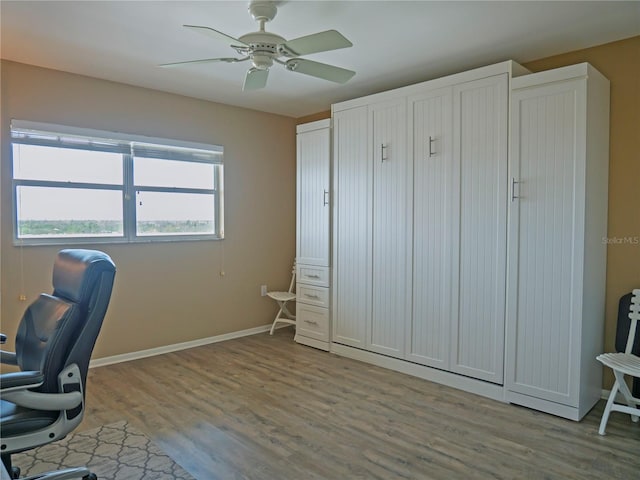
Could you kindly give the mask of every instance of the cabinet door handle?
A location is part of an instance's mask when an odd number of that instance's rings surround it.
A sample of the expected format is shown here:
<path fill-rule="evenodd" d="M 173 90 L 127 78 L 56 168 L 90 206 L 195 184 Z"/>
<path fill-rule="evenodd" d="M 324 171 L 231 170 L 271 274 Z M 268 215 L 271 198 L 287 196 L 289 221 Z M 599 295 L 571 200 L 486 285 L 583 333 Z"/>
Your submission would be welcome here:
<path fill-rule="evenodd" d="M 516 201 L 514 200 L 520 198 L 519 196 L 515 194 L 515 192 L 516 184 L 520 184 L 520 182 L 515 180 L 515 177 L 512 177 L 511 186 L 511 202 L 512 202 Z"/>
<path fill-rule="evenodd" d="M 433 147 L 435 142 L 435 138 L 431 136 L 429 136 L 429 157 L 432 157 L 436 155 L 436 153 Z"/>
<path fill-rule="evenodd" d="M 324 190 L 323 193 L 323 206 L 327 206 L 329 202 L 328 198 L 328 194 L 329 194 L 328 190 Z"/>
<path fill-rule="evenodd" d="M 381 162 L 388 160 L 387 153 L 387 145 L 383 144 L 381 144 Z"/>

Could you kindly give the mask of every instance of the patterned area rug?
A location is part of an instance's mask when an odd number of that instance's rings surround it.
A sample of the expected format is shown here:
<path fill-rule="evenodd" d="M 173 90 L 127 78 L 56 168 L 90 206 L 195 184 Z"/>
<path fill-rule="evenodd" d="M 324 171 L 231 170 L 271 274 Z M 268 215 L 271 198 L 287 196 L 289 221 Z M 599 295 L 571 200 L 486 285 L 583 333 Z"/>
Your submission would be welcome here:
<path fill-rule="evenodd" d="M 146 436 L 125 421 L 123 421 L 70 435 L 60 441 L 26 452 L 14 455 L 12 463 L 22 469 L 21 475 L 33 475 L 57 469 L 86 466 L 98 476 L 98 480 L 194 480 L 192 476 L 165 454 Z"/>

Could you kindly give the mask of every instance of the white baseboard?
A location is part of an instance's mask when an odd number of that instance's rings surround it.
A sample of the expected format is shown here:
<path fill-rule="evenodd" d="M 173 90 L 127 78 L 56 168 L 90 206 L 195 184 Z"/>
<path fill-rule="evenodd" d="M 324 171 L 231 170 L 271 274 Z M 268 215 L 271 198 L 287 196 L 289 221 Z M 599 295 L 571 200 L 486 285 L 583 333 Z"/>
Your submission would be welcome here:
<path fill-rule="evenodd" d="M 601 394 L 601 399 L 607 400 L 609 397 L 611 391 L 610 390 L 602 389 Z M 617 398 L 620 394 L 618 393 L 617 397 L 616 395 L 616 401 L 617 399 Z"/>
<path fill-rule="evenodd" d="M 625 398 L 624 397 L 620 391 L 618 391 L 616 395 L 615 402 L 618 403 L 626 404 Z M 601 399 L 608 400 L 609 396 L 611 392 L 610 390 L 602 389 L 601 398 Z"/>
<path fill-rule="evenodd" d="M 89 367 L 92 368 L 130 361 L 196 347 L 261 333 L 269 331 L 272 323 L 258 327 L 205 338 L 143 350 L 91 360 Z"/>

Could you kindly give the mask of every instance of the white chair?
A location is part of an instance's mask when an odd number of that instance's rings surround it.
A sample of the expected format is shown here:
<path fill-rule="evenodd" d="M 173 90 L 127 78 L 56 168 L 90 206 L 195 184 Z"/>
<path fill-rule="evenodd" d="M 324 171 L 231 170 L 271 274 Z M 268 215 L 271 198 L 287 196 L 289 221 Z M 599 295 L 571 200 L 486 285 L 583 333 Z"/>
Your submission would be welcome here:
<path fill-rule="evenodd" d="M 630 328 L 624 353 L 606 353 L 598 356 L 597 360 L 612 369 L 615 376 L 615 381 L 607 402 L 602 418 L 599 429 L 599 434 L 604 435 L 609 416 L 612 411 L 616 411 L 630 414 L 633 422 L 638 422 L 640 415 L 640 398 L 634 398 L 624 378 L 625 375 L 640 378 L 640 357 L 632 353 L 636 332 L 637 324 L 640 319 L 640 289 L 634 289 L 630 307 L 629 317 L 631 320 Z M 619 390 L 622 393 L 627 405 L 617 404 L 614 401 Z"/>
<path fill-rule="evenodd" d="M 294 261 L 292 272 L 292 276 L 289 288 L 287 292 L 277 291 L 267 292 L 267 296 L 275 300 L 278 304 L 280 308 L 275 318 L 270 330 L 270 334 L 272 336 L 277 323 L 284 323 L 294 325 L 296 324 L 296 317 L 288 310 L 287 305 L 288 302 L 292 302 L 296 300 L 296 293 L 294 292 L 296 272 L 296 265 Z"/>

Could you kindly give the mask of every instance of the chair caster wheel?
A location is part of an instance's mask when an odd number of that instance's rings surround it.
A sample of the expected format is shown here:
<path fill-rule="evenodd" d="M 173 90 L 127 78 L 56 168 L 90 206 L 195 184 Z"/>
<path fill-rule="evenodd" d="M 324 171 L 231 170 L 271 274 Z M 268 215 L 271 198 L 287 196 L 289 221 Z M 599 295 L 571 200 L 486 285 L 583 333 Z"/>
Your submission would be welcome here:
<path fill-rule="evenodd" d="M 12 465 L 10 475 L 11 479 L 19 479 L 20 477 L 21 470 L 19 467 L 15 467 L 13 466 Z"/>
<path fill-rule="evenodd" d="M 82 480 L 98 480 L 98 478 L 96 474 L 92 473 L 88 474 L 90 475 L 84 476 Z"/>

